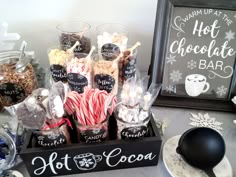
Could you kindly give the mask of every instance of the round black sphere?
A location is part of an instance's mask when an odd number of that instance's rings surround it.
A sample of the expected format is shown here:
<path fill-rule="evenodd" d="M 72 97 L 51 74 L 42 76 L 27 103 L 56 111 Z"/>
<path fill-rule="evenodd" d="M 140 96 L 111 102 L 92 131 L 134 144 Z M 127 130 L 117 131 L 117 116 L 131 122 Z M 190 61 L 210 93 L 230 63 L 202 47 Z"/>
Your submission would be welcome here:
<path fill-rule="evenodd" d="M 193 166 L 197 167 L 201 169 L 207 169 L 212 168 L 218 164 L 222 159 L 224 157 L 225 151 L 225 143 L 221 135 L 216 131 L 210 128 L 205 128 L 201 127 L 199 128 L 194 128 L 187 131 L 182 135 L 179 141 L 178 146 L 176 150 L 184 159 L 186 162 Z"/>

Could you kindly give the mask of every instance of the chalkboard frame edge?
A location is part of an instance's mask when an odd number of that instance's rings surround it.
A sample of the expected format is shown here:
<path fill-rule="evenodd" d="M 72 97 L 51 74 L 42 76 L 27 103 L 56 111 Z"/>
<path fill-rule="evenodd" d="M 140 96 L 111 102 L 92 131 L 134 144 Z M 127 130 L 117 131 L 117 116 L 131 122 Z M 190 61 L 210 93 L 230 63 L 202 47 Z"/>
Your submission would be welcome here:
<path fill-rule="evenodd" d="M 236 1 L 232 0 L 212 0 L 208 1 L 200 0 L 159 0 L 157 4 L 156 17 L 154 32 L 152 51 L 151 56 L 151 60 L 148 72 L 150 76 L 150 83 L 148 84 L 154 83 L 161 84 L 164 71 L 165 57 L 166 49 L 167 47 L 168 35 L 170 27 L 170 22 L 172 13 L 174 6 L 182 7 L 209 8 L 219 9 L 226 10 L 236 10 Z M 229 97 L 228 100 L 221 101 L 216 99 L 217 100 L 212 100 L 193 98 L 186 98 L 178 96 L 175 97 L 159 95 L 152 106 L 163 106 L 170 107 L 196 109 L 211 110 L 227 112 L 236 112 L 236 106 L 232 103 L 231 99 L 236 93 L 236 76 L 235 71 L 230 85 Z M 236 59 L 235 57 L 234 72 L 236 68 Z"/>

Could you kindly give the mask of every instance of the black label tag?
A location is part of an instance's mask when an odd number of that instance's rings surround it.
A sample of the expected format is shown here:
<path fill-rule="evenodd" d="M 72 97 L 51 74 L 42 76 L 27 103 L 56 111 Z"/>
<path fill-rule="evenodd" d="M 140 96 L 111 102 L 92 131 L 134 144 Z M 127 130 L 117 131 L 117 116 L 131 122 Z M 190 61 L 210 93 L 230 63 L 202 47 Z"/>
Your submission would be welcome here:
<path fill-rule="evenodd" d="M 79 93 L 83 93 L 84 91 L 84 87 L 88 85 L 88 81 L 86 77 L 80 74 L 74 73 L 70 73 L 66 76 L 68 76 L 68 83 L 70 87 L 71 90 L 76 91 Z"/>
<path fill-rule="evenodd" d="M 64 67 L 60 65 L 51 65 L 50 68 L 51 73 L 52 77 L 55 82 L 61 81 L 63 82 L 67 82 L 67 75 L 66 71 Z"/>
<path fill-rule="evenodd" d="M 140 126 L 138 127 L 131 127 L 125 128 L 121 131 L 121 135 L 122 139 L 137 139 L 145 136 L 146 135 L 148 130 L 146 126 Z"/>
<path fill-rule="evenodd" d="M 104 129 L 96 128 L 98 129 L 88 130 L 87 130 L 80 132 L 80 136 L 81 134 L 80 138 L 82 142 L 91 143 L 98 143 L 104 141 L 106 138 L 105 130 Z"/>
<path fill-rule="evenodd" d="M 127 79 L 131 78 L 135 76 L 136 68 L 136 60 L 135 58 L 131 60 L 125 65 L 124 64 L 123 71 L 123 76 L 126 80 Z"/>
<path fill-rule="evenodd" d="M 16 84 L 12 83 L 5 83 L 0 85 L 0 95 L 1 101 L 4 106 L 7 106 L 12 105 L 18 103 L 22 101 L 26 98 L 26 95 L 24 89 L 20 86 Z"/>
<path fill-rule="evenodd" d="M 97 88 L 99 88 L 101 90 L 105 90 L 109 93 L 111 92 L 115 84 L 115 79 L 111 76 L 107 74 L 97 74 L 96 76 L 95 74 L 94 81 L 95 83 Z"/>
<path fill-rule="evenodd" d="M 104 59 L 108 60 L 112 60 L 116 59 L 116 58 L 120 53 L 120 49 L 117 45 L 110 43 L 106 43 L 108 44 L 104 44 L 101 49 L 101 52 L 104 58 Z"/>
<path fill-rule="evenodd" d="M 52 132 L 50 134 L 44 135 L 43 134 L 39 135 L 36 134 L 37 142 L 37 144 L 43 147 L 54 147 L 62 144 L 66 144 L 66 136 L 65 138 L 64 134 Z"/>

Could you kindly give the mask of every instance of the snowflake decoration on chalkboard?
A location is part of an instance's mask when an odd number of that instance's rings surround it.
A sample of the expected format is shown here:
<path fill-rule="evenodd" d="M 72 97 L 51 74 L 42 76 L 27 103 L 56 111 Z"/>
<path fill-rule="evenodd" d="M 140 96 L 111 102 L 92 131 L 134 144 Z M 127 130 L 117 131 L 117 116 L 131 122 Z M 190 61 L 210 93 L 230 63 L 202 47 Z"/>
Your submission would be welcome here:
<path fill-rule="evenodd" d="M 227 39 L 229 41 L 233 39 L 236 39 L 234 38 L 235 32 L 233 32 L 230 30 L 229 32 L 225 32 L 225 39 Z"/>
<path fill-rule="evenodd" d="M 197 62 L 193 60 L 191 60 L 187 62 L 187 67 L 192 70 L 193 69 L 197 67 Z"/>
<path fill-rule="evenodd" d="M 223 123 L 216 121 L 215 118 L 211 118 L 208 113 L 204 114 L 198 113 L 199 114 L 195 114 L 191 113 L 192 117 L 188 118 L 193 122 L 189 123 L 191 126 L 198 127 L 206 127 L 211 128 L 219 132 L 220 131 L 224 130 L 222 129 L 224 128 L 220 127 Z"/>
<path fill-rule="evenodd" d="M 171 93 L 176 93 L 176 86 L 174 85 L 168 85 L 165 90 L 166 92 Z"/>
<path fill-rule="evenodd" d="M 172 56 L 171 53 L 169 57 L 166 57 L 167 64 L 168 63 L 170 63 L 172 65 L 175 61 L 176 63 L 175 57 L 177 56 Z"/>
<path fill-rule="evenodd" d="M 58 133 L 52 133 L 48 135 L 48 138 L 53 140 L 59 137 L 61 135 Z"/>
<path fill-rule="evenodd" d="M 79 162 L 79 163 L 81 167 L 86 167 L 88 168 L 95 163 L 93 161 L 90 157 L 89 159 L 84 158 L 80 161 Z"/>
<path fill-rule="evenodd" d="M 172 80 L 174 82 L 179 82 L 180 79 L 181 81 L 182 77 L 182 73 L 178 70 L 173 70 L 171 74 L 170 72 L 170 80 Z"/>
<path fill-rule="evenodd" d="M 221 87 L 217 87 L 217 92 L 216 90 L 217 95 L 222 96 L 226 94 L 227 93 L 227 89 L 229 88 L 227 88 L 223 85 L 219 86 Z"/>

